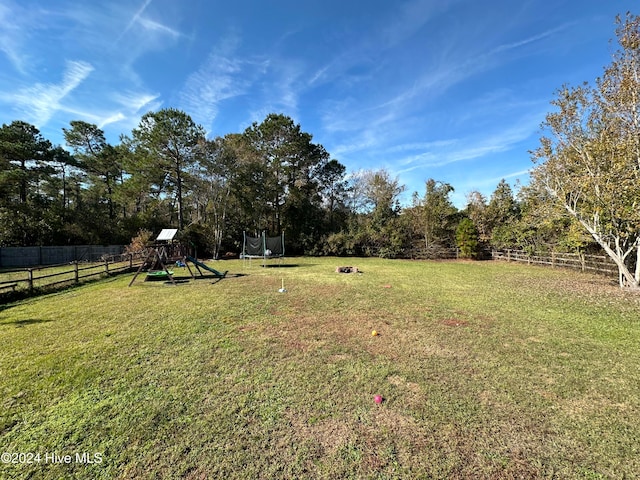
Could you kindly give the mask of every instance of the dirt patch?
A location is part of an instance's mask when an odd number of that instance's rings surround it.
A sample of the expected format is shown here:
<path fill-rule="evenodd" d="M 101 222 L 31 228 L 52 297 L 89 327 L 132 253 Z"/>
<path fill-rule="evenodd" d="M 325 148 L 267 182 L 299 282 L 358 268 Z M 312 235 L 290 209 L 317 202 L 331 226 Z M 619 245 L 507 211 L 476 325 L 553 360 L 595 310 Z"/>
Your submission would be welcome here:
<path fill-rule="evenodd" d="M 596 413 L 604 412 L 608 410 L 616 410 L 620 412 L 628 412 L 632 409 L 628 403 L 615 402 L 601 395 L 594 395 L 592 396 L 586 396 L 579 398 L 575 398 L 560 400 L 558 402 L 563 411 L 569 416 L 573 418 L 579 418 L 592 416 Z"/>
<path fill-rule="evenodd" d="M 346 361 L 352 358 L 352 356 L 351 355 L 343 354 L 336 354 L 329 356 L 328 361 L 330 363 L 341 362 Z"/>
<path fill-rule="evenodd" d="M 466 326 L 468 325 L 468 321 L 463 320 L 454 318 L 448 318 L 450 319 L 446 319 L 442 320 L 442 324 L 447 326 L 454 327 L 461 327 Z"/>
<path fill-rule="evenodd" d="M 404 388 L 411 392 L 415 394 L 421 393 L 421 388 L 419 384 L 413 382 L 409 382 L 401 376 L 397 375 L 392 375 L 386 379 L 393 385 Z"/>
<path fill-rule="evenodd" d="M 291 424 L 296 437 L 304 441 L 311 441 L 320 446 L 322 454 L 334 454 L 338 449 L 347 444 L 355 438 L 354 430 L 345 421 L 330 418 L 319 421 L 313 421 L 310 419 L 301 419 L 292 415 Z"/>

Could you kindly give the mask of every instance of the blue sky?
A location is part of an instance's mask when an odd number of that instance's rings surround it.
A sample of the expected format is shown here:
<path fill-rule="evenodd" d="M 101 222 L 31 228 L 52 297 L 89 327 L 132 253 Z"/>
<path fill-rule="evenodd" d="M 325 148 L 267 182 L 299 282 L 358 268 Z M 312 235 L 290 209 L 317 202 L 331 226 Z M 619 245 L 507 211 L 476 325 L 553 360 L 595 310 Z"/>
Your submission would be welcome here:
<path fill-rule="evenodd" d="M 184 110 L 213 137 L 241 131 L 270 113 L 283 113 L 293 118 L 349 170 L 386 168 L 407 187 L 406 200 L 414 190 L 423 195 L 427 178 L 448 182 L 454 187 L 453 202 L 463 208 L 467 192 L 478 190 L 489 197 L 502 177 L 515 187 L 516 179 L 526 183 L 531 163 L 528 151 L 538 146 L 539 129 L 555 90 L 565 84 L 591 83 L 611 60 L 615 16 L 637 8 L 633 0 L 340 0 L 209 1 L 205 0 L 114 0 L 90 2 L 77 0 L 0 0 L 0 123 L 22 120 L 35 124 L 51 142 L 63 144 L 62 130 L 72 120 L 83 120 L 100 126 L 113 144 L 135 127 L 145 112 L 168 107 Z"/>

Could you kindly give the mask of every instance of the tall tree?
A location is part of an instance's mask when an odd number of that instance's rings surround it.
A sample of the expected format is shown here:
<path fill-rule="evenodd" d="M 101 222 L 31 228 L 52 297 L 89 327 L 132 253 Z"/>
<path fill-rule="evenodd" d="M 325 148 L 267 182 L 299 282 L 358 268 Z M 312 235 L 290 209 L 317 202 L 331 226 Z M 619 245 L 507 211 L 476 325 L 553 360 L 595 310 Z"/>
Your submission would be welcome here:
<path fill-rule="evenodd" d="M 60 201 L 60 205 L 63 217 L 67 217 L 66 213 L 69 205 L 69 178 L 73 170 L 79 168 L 79 164 L 71 154 L 60 146 L 54 148 L 51 157 L 51 162 L 57 172 L 60 183 L 59 191 L 61 195 Z"/>
<path fill-rule="evenodd" d="M 47 181 L 52 173 L 52 168 L 48 163 L 52 155 L 52 144 L 43 137 L 35 126 L 21 121 L 13 121 L 10 125 L 4 124 L 0 129 L 0 193 L 0 244 L 25 246 L 45 243 L 51 228 L 43 219 L 49 201 L 43 193 L 42 183 Z"/>
<path fill-rule="evenodd" d="M 345 212 L 349 189 L 348 181 L 346 179 L 346 167 L 337 160 L 333 159 L 322 166 L 318 173 L 318 181 L 320 186 L 320 190 L 328 216 L 328 228 L 333 232 L 337 229 L 336 213 L 341 211 Z"/>
<path fill-rule="evenodd" d="M 114 191 L 118 181 L 122 176 L 122 168 L 120 160 L 115 148 L 107 143 L 103 131 L 95 125 L 82 121 L 70 121 L 70 129 L 62 128 L 66 143 L 73 151 L 82 168 L 87 172 L 89 179 L 98 190 L 97 197 L 106 199 L 109 221 L 115 220 L 116 207 L 114 200 Z"/>
<path fill-rule="evenodd" d="M 487 208 L 487 214 L 490 220 L 491 226 L 493 228 L 506 224 L 513 220 L 518 214 L 518 206 L 510 186 L 503 178 L 498 184 L 491 196 Z"/>
<path fill-rule="evenodd" d="M 491 227 L 488 216 L 486 197 L 478 191 L 472 191 L 466 195 L 467 203 L 466 212 L 470 220 L 472 221 L 478 232 L 479 238 L 482 241 L 488 241 L 490 237 Z"/>
<path fill-rule="evenodd" d="M 385 169 L 361 171 L 353 174 L 350 191 L 350 204 L 355 213 L 351 228 L 351 232 L 356 248 L 356 253 L 386 257 L 397 257 L 405 247 L 408 236 L 400 224 L 400 204 L 399 197 L 406 188 Z"/>
<path fill-rule="evenodd" d="M 0 156 L 4 169 L 0 182 L 10 190 L 15 200 L 22 204 L 27 202 L 29 194 L 37 184 L 41 175 L 43 166 L 50 157 L 52 146 L 50 142 L 43 137 L 35 126 L 21 121 L 14 121 L 8 125 L 4 124 L 0 130 Z"/>
<path fill-rule="evenodd" d="M 513 192 L 509 184 L 503 178 L 498 184 L 495 190 L 492 194 L 486 210 L 486 214 L 491 234 L 491 241 L 494 246 L 503 247 L 509 243 L 509 239 L 513 237 L 513 231 L 516 226 L 519 216 L 519 207 L 514 197 Z"/>
<path fill-rule="evenodd" d="M 145 175 L 150 184 L 154 184 L 159 191 L 174 196 L 177 207 L 177 225 L 180 230 L 185 226 L 183 197 L 185 193 L 185 184 L 190 187 L 188 171 L 198 160 L 205 135 L 203 127 L 195 123 L 189 115 L 177 109 L 169 108 L 144 114 L 137 128 L 133 129 L 131 138 L 123 138 L 124 142 L 134 151 L 140 163 L 138 166 L 140 174 Z"/>
<path fill-rule="evenodd" d="M 541 138 L 539 148 L 531 154 L 536 165 L 532 173 L 532 180 L 542 185 L 565 210 L 578 221 L 618 266 L 621 286 L 640 288 L 640 190 L 640 53 L 640 17 L 627 14 L 624 21 L 618 16 L 616 33 L 620 47 L 613 55 L 613 60 L 592 88 L 587 84 L 577 87 L 563 87 L 552 104 L 559 110 L 548 115 L 543 125 L 546 135 Z"/>
<path fill-rule="evenodd" d="M 384 169 L 378 170 L 369 170 L 362 172 L 361 176 L 363 183 L 363 193 L 366 207 L 371 212 L 374 222 L 379 225 L 383 224 L 387 220 L 398 215 L 400 211 L 400 206 L 399 197 L 406 188 L 399 183 L 398 178 L 392 178 L 390 173 Z"/>
<path fill-rule="evenodd" d="M 217 138 L 211 141 L 207 140 L 202 144 L 203 152 L 196 177 L 194 192 L 197 204 L 197 220 L 200 221 L 210 235 L 209 247 L 214 258 L 218 258 L 223 240 L 227 219 L 227 214 L 230 208 L 232 191 L 238 169 L 238 159 L 241 154 L 242 135 L 230 134 L 222 138 Z"/>
<path fill-rule="evenodd" d="M 427 251 L 438 249 L 442 247 L 450 247 L 454 245 L 454 239 L 456 218 L 457 210 L 450 200 L 449 195 L 455 190 L 450 184 L 432 179 L 428 179 L 425 185 L 425 194 L 422 199 L 418 198 L 417 193 L 414 197 L 415 220 L 417 224 L 417 228 L 423 238 L 424 246 Z"/>
<path fill-rule="evenodd" d="M 308 235 L 318 223 L 318 211 L 321 200 L 317 178 L 319 173 L 328 160 L 328 152 L 320 145 L 313 143 L 311 134 L 305 132 L 290 117 L 280 114 L 269 114 L 261 124 L 255 123 L 245 130 L 244 134 L 249 150 L 245 154 L 246 161 L 242 162 L 243 176 L 253 187 L 253 192 L 245 191 L 248 198 L 253 198 L 253 206 L 256 212 L 261 212 L 260 224 L 255 224 L 254 229 L 265 229 L 278 234 L 285 226 L 293 239 Z"/>

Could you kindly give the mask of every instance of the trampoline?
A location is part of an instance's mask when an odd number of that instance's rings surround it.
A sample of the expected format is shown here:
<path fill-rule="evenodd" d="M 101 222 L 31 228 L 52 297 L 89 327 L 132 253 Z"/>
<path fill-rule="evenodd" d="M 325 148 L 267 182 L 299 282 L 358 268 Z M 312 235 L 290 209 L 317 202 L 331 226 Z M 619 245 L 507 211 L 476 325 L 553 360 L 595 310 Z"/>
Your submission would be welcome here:
<path fill-rule="evenodd" d="M 245 262 L 254 259 L 262 259 L 262 266 L 265 267 L 267 260 L 277 258 L 280 264 L 285 253 L 284 236 L 284 232 L 277 236 L 268 237 L 264 231 L 257 237 L 249 236 L 243 231 L 243 244 L 242 257 Z"/>

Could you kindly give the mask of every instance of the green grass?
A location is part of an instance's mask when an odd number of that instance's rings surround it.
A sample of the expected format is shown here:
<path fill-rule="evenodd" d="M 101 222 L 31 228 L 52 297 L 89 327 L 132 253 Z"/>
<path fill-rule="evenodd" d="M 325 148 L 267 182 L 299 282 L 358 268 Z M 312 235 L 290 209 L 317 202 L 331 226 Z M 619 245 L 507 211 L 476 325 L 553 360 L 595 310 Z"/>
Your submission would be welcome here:
<path fill-rule="evenodd" d="M 472 478 L 636 478 L 640 470 L 640 348 L 640 297 L 621 292 L 608 279 L 561 270 L 502 263 L 384 261 L 376 259 L 286 259 L 284 268 L 245 267 L 240 260 L 212 264 L 219 270 L 230 270 L 230 278 L 191 281 L 177 286 L 138 281 L 128 289 L 129 274 L 0 308 L 0 452 L 38 452 L 40 464 L 0 464 L 0 478 Z M 72 455 L 72 464 L 44 463 L 45 454 Z M 75 463 L 75 453 L 101 454 L 101 463 Z M 364 273 L 347 275 L 334 272 L 338 265 L 357 265 Z M 385 397 L 381 406 L 373 402 L 375 393 Z M 279 293 L 283 279 L 287 293 Z"/>

